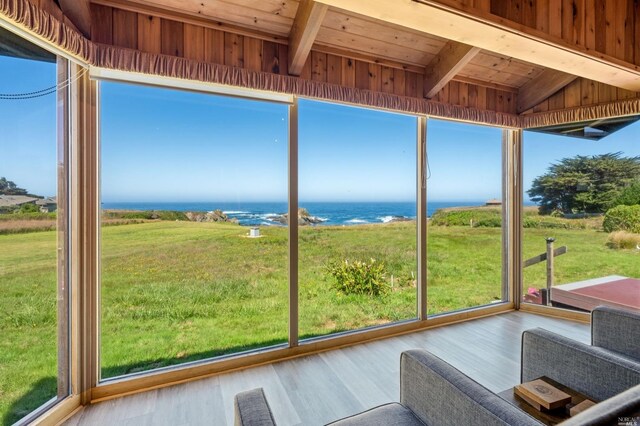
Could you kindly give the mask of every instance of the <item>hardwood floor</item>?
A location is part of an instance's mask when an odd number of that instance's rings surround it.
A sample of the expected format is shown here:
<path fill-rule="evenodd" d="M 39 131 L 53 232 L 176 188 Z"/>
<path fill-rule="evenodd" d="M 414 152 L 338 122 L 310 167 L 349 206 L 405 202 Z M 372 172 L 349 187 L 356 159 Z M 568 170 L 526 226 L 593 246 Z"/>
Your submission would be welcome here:
<path fill-rule="evenodd" d="M 237 392 L 263 386 L 278 425 L 320 425 L 399 398 L 399 356 L 402 351 L 411 348 L 425 348 L 448 362 L 496 393 L 517 384 L 519 379 L 520 339 L 523 330 L 540 327 L 589 343 L 590 325 L 520 312 L 513 312 L 386 339 L 212 377 L 192 382 L 107 401 L 86 407 L 64 424 L 69 426 L 82 425 L 233 425 L 233 398 Z"/>

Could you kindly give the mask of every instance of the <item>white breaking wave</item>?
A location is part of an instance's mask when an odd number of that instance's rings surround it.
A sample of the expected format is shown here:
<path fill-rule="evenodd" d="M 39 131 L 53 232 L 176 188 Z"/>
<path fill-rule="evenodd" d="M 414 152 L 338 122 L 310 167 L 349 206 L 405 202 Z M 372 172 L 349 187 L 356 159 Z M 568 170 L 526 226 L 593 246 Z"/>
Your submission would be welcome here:
<path fill-rule="evenodd" d="M 381 217 L 376 218 L 380 220 L 384 223 L 388 223 L 392 221 L 394 217 L 395 216 L 384 216 L 382 217 Z"/>
<path fill-rule="evenodd" d="M 264 221 L 268 221 L 272 223 L 272 224 L 275 222 L 279 223 L 279 221 L 275 219 L 278 218 L 282 216 L 282 215 L 274 213 L 269 213 L 265 214 L 262 214 L 254 216 Z"/>
<path fill-rule="evenodd" d="M 348 220 L 344 223 L 370 223 L 366 220 L 356 218 Z"/>
<path fill-rule="evenodd" d="M 326 218 L 315 216 L 311 216 L 312 219 L 317 220 L 321 222 L 325 222 L 329 220 L 330 219 Z"/>
<path fill-rule="evenodd" d="M 243 211 L 237 211 L 231 210 L 229 211 L 223 211 L 223 213 L 228 215 L 231 214 L 237 215 L 242 214 L 249 214 L 249 212 Z"/>

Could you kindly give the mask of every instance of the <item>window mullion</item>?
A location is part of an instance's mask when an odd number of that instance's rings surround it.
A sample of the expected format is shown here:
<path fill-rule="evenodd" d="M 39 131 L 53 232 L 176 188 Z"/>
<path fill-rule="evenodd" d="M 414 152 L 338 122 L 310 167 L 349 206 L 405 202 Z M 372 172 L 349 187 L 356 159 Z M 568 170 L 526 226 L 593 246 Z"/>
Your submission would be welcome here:
<path fill-rule="evenodd" d="M 288 213 L 289 251 L 288 255 L 289 259 L 289 346 L 292 347 L 298 346 L 299 340 L 299 334 L 298 321 L 299 317 L 298 298 L 298 222 L 296 219 L 298 216 L 298 98 L 296 97 L 289 108 L 289 136 L 288 165 L 289 174 L 288 177 L 289 188 L 288 195 Z"/>
<path fill-rule="evenodd" d="M 417 206 L 417 240 L 418 254 L 417 258 L 418 266 L 417 303 L 419 320 L 426 320 L 427 316 L 427 209 L 427 116 L 422 116 L 417 118 L 417 171 L 417 197 L 418 201 Z"/>

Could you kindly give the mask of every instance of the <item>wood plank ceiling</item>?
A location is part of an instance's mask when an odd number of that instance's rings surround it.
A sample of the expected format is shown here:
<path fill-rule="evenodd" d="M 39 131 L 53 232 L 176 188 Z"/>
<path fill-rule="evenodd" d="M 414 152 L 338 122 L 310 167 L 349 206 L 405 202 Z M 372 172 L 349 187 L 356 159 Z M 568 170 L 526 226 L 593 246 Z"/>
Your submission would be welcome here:
<path fill-rule="evenodd" d="M 546 69 L 537 65 L 488 51 L 469 47 L 436 36 L 344 11 L 324 6 L 320 8 L 310 0 L 90 0 L 95 3 L 112 5 L 116 7 L 152 7 L 222 23 L 269 35 L 288 43 L 294 54 L 290 55 L 290 74 L 299 73 L 311 48 L 329 53 L 350 52 L 372 61 L 399 68 L 405 68 L 425 75 L 425 97 L 432 97 L 449 79 L 515 92 L 522 87 L 535 87 L 538 96 L 527 96 L 528 104 L 519 102 L 519 111 L 532 107 L 539 100 L 541 91 L 545 90 L 544 99 L 573 80 L 565 76 L 555 76 L 555 86 L 546 89 L 537 79 Z"/>

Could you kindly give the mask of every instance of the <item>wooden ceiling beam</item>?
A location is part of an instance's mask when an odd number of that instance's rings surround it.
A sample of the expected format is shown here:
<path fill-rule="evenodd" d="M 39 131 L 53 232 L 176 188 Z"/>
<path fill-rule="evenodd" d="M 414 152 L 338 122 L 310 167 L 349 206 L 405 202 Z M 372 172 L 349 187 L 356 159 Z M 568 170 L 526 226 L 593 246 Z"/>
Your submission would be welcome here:
<path fill-rule="evenodd" d="M 91 23 L 90 0 L 59 0 L 60 7 L 63 13 L 77 28 L 86 38 L 91 38 Z"/>
<path fill-rule="evenodd" d="M 506 23 L 483 11 L 474 9 L 473 14 L 467 11 L 461 11 L 432 0 L 366 0 L 315 0 L 329 6 L 440 37 L 477 47 L 503 55 L 560 71 L 633 91 L 640 91 L 640 66 L 602 54 L 595 55 L 583 47 L 558 40 L 550 40 L 548 35 L 536 30 L 520 25 Z"/>
<path fill-rule="evenodd" d="M 529 109 L 537 105 L 569 84 L 578 78 L 574 75 L 550 69 L 546 69 L 538 76 L 528 82 L 519 89 L 517 100 L 517 112 L 520 113 Z"/>
<path fill-rule="evenodd" d="M 310 53 L 315 39 L 328 8 L 328 6 L 312 0 L 302 0 L 299 5 L 289 37 L 289 63 L 288 70 L 289 74 L 299 76 Z"/>
<path fill-rule="evenodd" d="M 430 99 L 434 97 L 443 87 L 457 75 L 460 70 L 474 58 L 482 49 L 453 41 L 449 41 L 431 61 L 426 68 L 424 79 L 424 97 Z"/>

